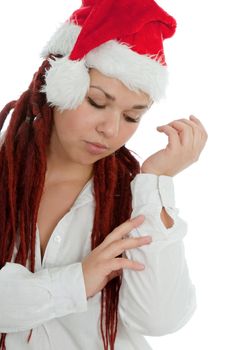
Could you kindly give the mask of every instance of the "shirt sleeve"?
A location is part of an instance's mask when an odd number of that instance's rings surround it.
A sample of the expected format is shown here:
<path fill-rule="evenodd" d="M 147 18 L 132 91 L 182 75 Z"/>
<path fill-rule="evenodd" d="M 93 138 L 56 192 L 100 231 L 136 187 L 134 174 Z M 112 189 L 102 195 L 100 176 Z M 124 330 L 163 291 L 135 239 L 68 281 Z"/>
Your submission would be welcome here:
<path fill-rule="evenodd" d="M 131 260 L 143 263 L 146 269 L 139 271 L 124 268 L 123 272 L 119 298 L 119 315 L 125 326 L 133 329 L 140 334 L 151 336 L 159 336 L 175 332 L 186 324 L 193 314 L 196 308 L 196 295 L 195 288 L 190 278 L 186 260 L 183 239 L 187 232 L 187 224 L 183 219 L 179 217 L 179 211 L 175 206 L 175 200 L 173 178 L 169 176 L 148 174 L 138 174 L 131 183 L 132 201 L 133 211 L 131 217 L 135 217 L 141 214 L 145 216 L 144 223 L 129 233 L 129 237 L 137 237 L 147 235 L 152 235 L 152 243 L 138 248 L 125 250 L 123 256 Z M 169 215 L 173 219 L 174 223 L 172 227 L 166 228 L 161 219 L 160 214 L 163 206 Z"/>
<path fill-rule="evenodd" d="M 16 332 L 28 330 L 54 318 L 61 317 L 71 313 L 83 312 L 87 310 L 87 301 L 84 281 L 83 277 L 82 264 L 78 262 L 67 266 L 57 267 L 47 269 L 43 269 L 35 273 L 30 272 L 26 267 L 16 263 L 6 263 L 0 271 L 0 332 L 5 333 Z"/>

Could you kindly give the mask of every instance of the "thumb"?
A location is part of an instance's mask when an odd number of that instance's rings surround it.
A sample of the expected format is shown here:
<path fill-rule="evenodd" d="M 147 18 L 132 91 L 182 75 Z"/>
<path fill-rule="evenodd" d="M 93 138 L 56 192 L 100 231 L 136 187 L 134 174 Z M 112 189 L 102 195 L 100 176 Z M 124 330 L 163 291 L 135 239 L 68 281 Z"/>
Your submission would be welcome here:
<path fill-rule="evenodd" d="M 163 130 L 163 128 L 164 127 L 161 126 L 157 127 L 157 130 L 160 132 L 164 131 Z"/>

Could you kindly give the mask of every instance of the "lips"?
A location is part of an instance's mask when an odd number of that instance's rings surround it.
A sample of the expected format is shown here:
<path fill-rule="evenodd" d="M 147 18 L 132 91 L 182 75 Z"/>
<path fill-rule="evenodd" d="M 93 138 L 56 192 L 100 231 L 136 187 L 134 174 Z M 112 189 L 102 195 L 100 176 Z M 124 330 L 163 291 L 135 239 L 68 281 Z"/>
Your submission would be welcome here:
<path fill-rule="evenodd" d="M 98 143 L 86 142 L 88 143 L 95 146 L 103 149 L 107 149 L 108 147 L 106 145 Z"/>
<path fill-rule="evenodd" d="M 96 143 L 91 143 L 86 141 L 86 149 L 88 152 L 89 153 L 93 155 L 99 155 L 103 153 L 104 154 L 108 148 L 108 147 L 102 144 Z"/>

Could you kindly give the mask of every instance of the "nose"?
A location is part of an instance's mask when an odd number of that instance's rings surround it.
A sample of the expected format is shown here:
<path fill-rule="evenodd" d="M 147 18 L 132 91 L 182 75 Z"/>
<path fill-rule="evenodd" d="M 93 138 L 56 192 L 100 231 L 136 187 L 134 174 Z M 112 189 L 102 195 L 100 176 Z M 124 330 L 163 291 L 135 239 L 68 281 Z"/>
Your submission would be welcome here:
<path fill-rule="evenodd" d="M 109 138 L 116 137 L 117 137 L 119 133 L 120 123 L 120 118 L 119 113 L 115 112 L 117 113 L 107 113 L 103 118 L 98 124 L 97 127 L 97 131 L 105 134 L 105 137 Z"/>

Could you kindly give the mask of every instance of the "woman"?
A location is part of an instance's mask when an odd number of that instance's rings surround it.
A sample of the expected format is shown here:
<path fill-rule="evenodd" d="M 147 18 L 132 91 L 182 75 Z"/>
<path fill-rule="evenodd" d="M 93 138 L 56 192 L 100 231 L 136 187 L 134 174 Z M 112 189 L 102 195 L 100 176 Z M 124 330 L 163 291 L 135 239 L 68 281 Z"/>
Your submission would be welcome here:
<path fill-rule="evenodd" d="M 175 33 L 176 21 L 153 1 L 128 1 L 82 1 L 82 5 L 56 32 L 43 51 L 44 60 L 28 89 L 18 100 L 8 103 L 0 114 L 0 129 L 10 111 L 14 107 L 9 126 L 1 140 L 0 161 L 1 220 L 0 237 L 1 266 L 0 277 L 0 315 L 1 349 L 109 349 L 151 349 L 142 335 L 158 336 L 176 331 L 190 319 L 195 309 L 195 288 L 190 279 L 184 253 L 183 238 L 187 231 L 187 224 L 179 217 L 174 198 L 173 177 L 198 159 L 207 139 L 206 130 L 196 117 L 174 121 L 157 129 L 169 136 L 167 148 L 153 154 L 140 165 L 125 145 L 138 127 L 144 113 L 163 96 L 166 84 L 166 65 L 163 50 L 163 39 L 170 37 Z"/>

